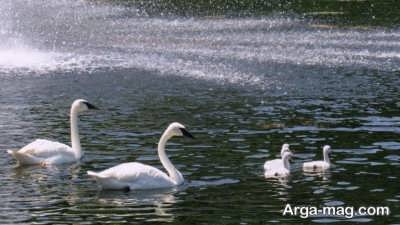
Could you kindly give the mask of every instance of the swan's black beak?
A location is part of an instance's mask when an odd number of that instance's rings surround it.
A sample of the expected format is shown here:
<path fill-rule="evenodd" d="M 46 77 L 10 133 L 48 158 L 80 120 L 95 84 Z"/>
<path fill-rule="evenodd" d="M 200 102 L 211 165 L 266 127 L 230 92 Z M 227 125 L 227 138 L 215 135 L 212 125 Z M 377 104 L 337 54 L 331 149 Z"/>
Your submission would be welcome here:
<path fill-rule="evenodd" d="M 98 108 L 92 104 L 88 102 L 84 102 L 88 108 L 89 109 L 96 110 L 100 109 Z"/>
<path fill-rule="evenodd" d="M 184 128 L 179 128 L 181 131 L 183 135 L 183 136 L 193 139 L 196 138 Z"/>

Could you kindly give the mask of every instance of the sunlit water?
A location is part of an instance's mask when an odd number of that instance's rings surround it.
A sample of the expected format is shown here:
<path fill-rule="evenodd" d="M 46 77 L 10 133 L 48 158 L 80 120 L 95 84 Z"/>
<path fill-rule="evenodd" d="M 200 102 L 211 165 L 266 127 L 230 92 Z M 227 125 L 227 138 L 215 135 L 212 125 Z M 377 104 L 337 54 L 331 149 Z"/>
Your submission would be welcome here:
<path fill-rule="evenodd" d="M 364 222 L 395 224 L 400 222 L 398 178 L 400 165 L 400 116 L 399 103 L 400 33 L 397 29 L 371 28 L 339 28 L 322 26 L 293 17 L 233 18 L 152 18 L 142 15 L 133 8 L 86 4 L 79 1 L 19 1 L 8 1 L 0 7 L 0 95 L 0 151 L 1 197 L 0 224 L 57 224 L 68 223 L 91 224 L 106 222 L 114 224 L 133 223 L 214 224 L 264 224 L 269 222 L 292 223 Z M 100 192 L 95 182 L 86 175 L 87 170 L 101 170 L 122 162 L 139 161 L 161 168 L 155 148 L 162 131 L 172 121 L 183 122 L 198 139 L 190 140 L 175 137 L 168 146 L 168 154 L 187 180 L 183 187 L 158 191 L 120 192 Z M 86 98 L 102 109 L 82 116 L 80 126 L 85 156 L 80 164 L 44 168 L 38 167 L 16 168 L 14 160 L 5 153 L 6 149 L 20 147 L 39 137 L 69 143 L 68 105 L 76 98 Z M 363 217 L 347 218 L 319 216 L 307 219 L 285 216 L 281 213 L 287 203 L 298 205 L 389 206 L 392 214 L 387 217 Z M 281 144 L 289 143 L 297 156 L 293 163 L 293 173 L 286 181 L 266 180 L 263 176 L 262 166 L 265 160 L 278 157 Z M 333 149 L 332 159 L 335 166 L 326 174 L 306 174 L 301 171 L 301 162 L 322 158 L 321 147 L 329 143 Z"/>

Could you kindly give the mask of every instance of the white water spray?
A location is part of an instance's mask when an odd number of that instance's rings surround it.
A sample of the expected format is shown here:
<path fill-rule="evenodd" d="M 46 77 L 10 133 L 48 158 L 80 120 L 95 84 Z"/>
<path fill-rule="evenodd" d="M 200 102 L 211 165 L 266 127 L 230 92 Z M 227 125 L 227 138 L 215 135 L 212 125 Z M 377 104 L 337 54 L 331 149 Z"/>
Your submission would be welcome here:
<path fill-rule="evenodd" d="M 293 74 L 300 69 L 305 70 L 310 67 L 331 68 L 345 67 L 350 68 L 365 68 L 383 70 L 398 70 L 400 63 L 400 33 L 396 30 L 385 30 L 374 27 L 370 30 L 344 29 L 323 26 L 316 27 L 299 19 L 278 17 L 250 18 L 208 18 L 180 19 L 143 17 L 134 7 L 123 7 L 83 1 L 64 0 L 60 1 L 8 0 L 6 4 L 0 5 L 0 74 L 11 74 L 27 72 L 40 74 L 61 71 L 92 72 L 102 68 L 115 69 L 125 68 L 151 71 L 163 75 L 172 75 L 219 82 L 265 87 L 271 85 L 278 86 L 276 77 Z"/>

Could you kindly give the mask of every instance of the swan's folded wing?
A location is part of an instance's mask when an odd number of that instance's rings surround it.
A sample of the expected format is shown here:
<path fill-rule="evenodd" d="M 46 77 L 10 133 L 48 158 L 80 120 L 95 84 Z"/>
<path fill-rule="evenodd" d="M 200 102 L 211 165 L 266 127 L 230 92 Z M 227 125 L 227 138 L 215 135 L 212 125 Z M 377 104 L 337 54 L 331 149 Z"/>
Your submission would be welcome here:
<path fill-rule="evenodd" d="M 283 163 L 281 159 L 273 159 L 275 160 L 266 161 L 264 165 L 264 170 L 270 170 L 274 168 L 280 167 L 284 164 Z"/>
<path fill-rule="evenodd" d="M 278 177 L 287 176 L 291 173 L 287 169 L 283 167 L 279 167 L 277 168 L 265 171 L 264 176 L 268 178 L 273 177 Z"/>
<path fill-rule="evenodd" d="M 122 182 L 132 183 L 138 180 L 148 180 L 148 178 L 159 179 L 168 179 L 168 177 L 165 173 L 158 169 L 144 164 L 134 162 L 132 163 L 124 163 L 113 167 L 98 173 L 101 177 L 108 178 L 113 178 L 118 180 Z"/>
<path fill-rule="evenodd" d="M 57 142 L 42 139 L 38 139 L 33 142 L 27 145 L 18 151 L 19 153 L 41 158 L 47 158 L 51 157 L 55 155 L 66 154 L 73 154 L 72 148 L 67 145 Z"/>
<path fill-rule="evenodd" d="M 324 161 L 310 161 L 312 162 L 307 162 L 303 164 L 303 170 L 312 171 L 316 171 L 328 169 L 330 166 L 330 164 L 329 164 Z"/>

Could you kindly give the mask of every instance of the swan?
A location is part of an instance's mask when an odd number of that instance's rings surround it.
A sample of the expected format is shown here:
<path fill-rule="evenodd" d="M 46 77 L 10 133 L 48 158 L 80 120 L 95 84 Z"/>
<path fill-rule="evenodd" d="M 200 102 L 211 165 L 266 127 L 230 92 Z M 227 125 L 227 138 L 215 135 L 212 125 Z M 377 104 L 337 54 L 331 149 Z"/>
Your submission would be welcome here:
<path fill-rule="evenodd" d="M 323 148 L 323 156 L 324 160 L 322 161 L 314 161 L 303 163 L 303 170 L 306 171 L 321 171 L 329 169 L 331 165 L 329 157 L 329 153 L 331 152 L 331 148 L 329 145 L 325 145 Z"/>
<path fill-rule="evenodd" d="M 289 144 L 283 144 L 281 150 L 281 159 L 275 159 L 267 161 L 264 164 L 264 171 L 269 170 L 275 167 L 282 165 L 282 159 L 285 152 L 291 152 Z"/>
<path fill-rule="evenodd" d="M 282 157 L 282 162 L 281 160 L 280 164 L 275 164 L 274 167 L 267 168 L 264 173 L 264 175 L 266 178 L 279 177 L 285 177 L 289 175 L 290 175 L 290 166 L 289 159 L 294 155 L 290 152 L 284 152 L 283 156 Z"/>
<path fill-rule="evenodd" d="M 95 179 L 103 189 L 112 189 L 116 190 L 121 189 L 126 190 L 151 189 L 166 188 L 181 185 L 184 181 L 182 174 L 176 169 L 167 156 L 165 152 L 165 146 L 167 141 L 174 136 L 185 136 L 190 138 L 194 138 L 186 129 L 182 124 L 175 122 L 169 125 L 160 138 L 158 145 L 158 155 L 161 163 L 168 173 L 167 174 L 156 168 L 151 166 L 136 162 L 123 163 L 100 172 L 87 171 L 87 174 Z"/>
<path fill-rule="evenodd" d="M 94 105 L 83 99 L 75 100 L 71 106 L 70 114 L 71 132 L 71 139 L 72 147 L 59 142 L 55 142 L 43 139 L 38 139 L 20 149 L 12 150 L 6 150 L 11 155 L 17 160 L 19 165 L 34 165 L 38 164 L 44 166 L 67 163 L 72 163 L 77 161 L 81 158 L 83 154 L 81 150 L 81 146 L 79 137 L 78 126 L 78 117 L 79 113 L 86 111 L 90 109 L 98 109 Z"/>

